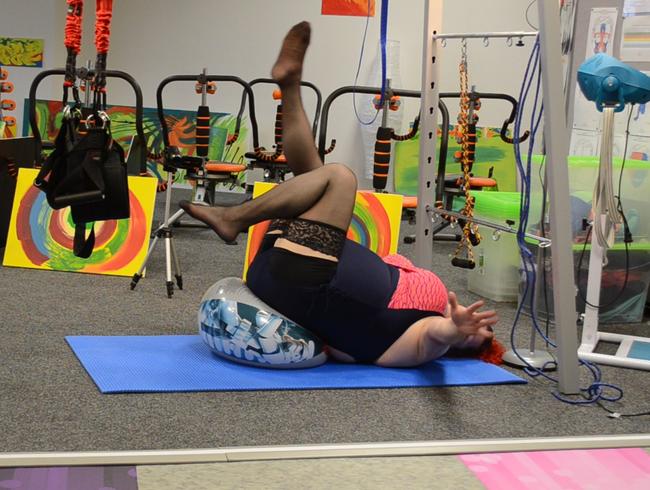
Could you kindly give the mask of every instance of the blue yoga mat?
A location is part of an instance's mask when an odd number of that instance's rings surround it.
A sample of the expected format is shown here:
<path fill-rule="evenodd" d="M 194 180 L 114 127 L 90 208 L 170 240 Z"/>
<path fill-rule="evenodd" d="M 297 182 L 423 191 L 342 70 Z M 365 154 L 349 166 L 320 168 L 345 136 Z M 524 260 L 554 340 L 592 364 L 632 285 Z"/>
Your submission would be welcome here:
<path fill-rule="evenodd" d="M 226 391 L 253 390 L 298 390 L 303 389 L 390 388 L 500 384 L 526 383 L 522 379 L 496 366 L 472 359 L 441 359 L 417 368 L 407 369 L 382 368 L 370 365 L 347 364 L 330 362 L 315 368 L 295 370 L 275 370 L 246 366 L 225 360 L 213 354 L 198 335 L 179 336 L 69 336 L 65 339 L 102 393 Z"/>

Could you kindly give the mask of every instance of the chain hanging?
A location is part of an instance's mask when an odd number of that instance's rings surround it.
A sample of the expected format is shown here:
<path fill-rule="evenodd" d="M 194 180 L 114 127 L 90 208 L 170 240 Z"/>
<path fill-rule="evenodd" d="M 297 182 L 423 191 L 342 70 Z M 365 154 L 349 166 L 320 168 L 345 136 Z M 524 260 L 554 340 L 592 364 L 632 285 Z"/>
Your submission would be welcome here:
<path fill-rule="evenodd" d="M 462 234 L 461 239 L 454 253 L 451 265 L 473 269 L 475 265 L 473 246 L 478 245 L 481 238 L 476 224 L 471 221 L 474 209 L 474 197 L 470 195 L 471 185 L 470 181 L 475 149 L 476 137 L 476 123 L 479 119 L 475 113 L 480 106 L 477 99 L 471 96 L 468 86 L 467 41 L 463 38 L 461 44 L 461 58 L 459 66 L 460 84 L 460 108 L 458 116 L 458 124 L 456 130 L 456 138 L 462 149 L 456 154 L 457 160 L 461 163 L 462 175 L 460 179 L 460 189 L 464 192 L 465 202 L 460 214 L 471 219 L 468 220 L 457 220 L 462 227 Z M 465 258 L 460 256 L 465 251 Z"/>

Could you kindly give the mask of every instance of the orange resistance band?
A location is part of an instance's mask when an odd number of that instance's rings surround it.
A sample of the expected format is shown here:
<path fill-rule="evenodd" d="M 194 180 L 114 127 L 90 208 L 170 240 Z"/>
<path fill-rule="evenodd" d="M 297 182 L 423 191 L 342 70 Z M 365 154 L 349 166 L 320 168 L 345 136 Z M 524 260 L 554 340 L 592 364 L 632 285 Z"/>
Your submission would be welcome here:
<path fill-rule="evenodd" d="M 81 47 L 83 0 L 67 0 L 68 9 L 65 30 L 65 46 L 73 51 L 77 55 L 79 54 Z M 110 25 L 112 17 L 113 4 L 113 0 L 96 0 L 96 19 L 95 42 L 97 52 L 101 54 L 107 53 L 109 48 L 110 30 Z"/>
<path fill-rule="evenodd" d="M 65 31 L 65 46 L 76 55 L 79 54 L 81 47 L 82 19 L 83 5 L 83 0 L 67 0 L 68 9 L 67 13 Z"/>
<path fill-rule="evenodd" d="M 97 0 L 96 5 L 96 20 L 95 43 L 98 54 L 104 54 L 108 52 L 110 35 L 110 25 L 112 16 L 113 4 L 113 0 Z"/>

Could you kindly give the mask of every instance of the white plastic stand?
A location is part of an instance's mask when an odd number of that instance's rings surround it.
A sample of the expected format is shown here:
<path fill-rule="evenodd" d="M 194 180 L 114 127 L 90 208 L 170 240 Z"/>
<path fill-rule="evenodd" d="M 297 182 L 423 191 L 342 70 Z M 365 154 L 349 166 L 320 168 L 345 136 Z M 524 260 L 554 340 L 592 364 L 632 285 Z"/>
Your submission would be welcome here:
<path fill-rule="evenodd" d="M 581 343 L 578 350 L 578 355 L 580 359 L 597 363 L 622 367 L 646 370 L 650 370 L 650 361 L 628 357 L 634 342 L 642 342 L 650 344 L 649 338 L 613 333 L 599 332 L 598 328 L 599 318 L 599 307 L 603 264 L 606 259 L 606 251 L 592 232 L 585 311 Z M 614 117 L 603 117 L 603 129 L 601 145 L 601 166 L 603 162 L 603 156 L 608 157 L 603 152 L 610 152 L 609 159 L 611 163 L 611 134 L 613 133 Z M 601 354 L 595 352 L 599 342 L 620 343 L 619 348 L 615 354 Z M 597 218 L 601 223 L 605 222 L 606 216 L 601 214 Z"/>

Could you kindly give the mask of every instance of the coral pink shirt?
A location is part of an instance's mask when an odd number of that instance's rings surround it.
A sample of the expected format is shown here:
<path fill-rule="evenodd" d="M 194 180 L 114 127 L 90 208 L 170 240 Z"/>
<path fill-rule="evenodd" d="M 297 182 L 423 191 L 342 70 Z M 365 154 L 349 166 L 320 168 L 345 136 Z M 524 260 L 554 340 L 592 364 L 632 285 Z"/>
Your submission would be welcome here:
<path fill-rule="evenodd" d="M 447 309 L 448 301 L 448 293 L 447 289 L 439 277 L 432 272 L 415 266 L 406 258 L 397 254 L 383 257 L 384 262 L 399 269 L 400 273 L 399 280 L 388 307 L 392 309 L 413 309 L 437 312 L 444 316 Z"/>

